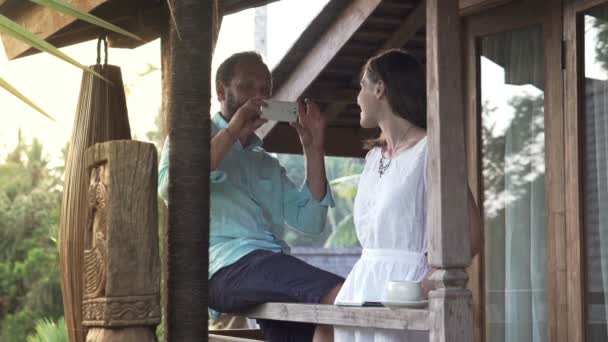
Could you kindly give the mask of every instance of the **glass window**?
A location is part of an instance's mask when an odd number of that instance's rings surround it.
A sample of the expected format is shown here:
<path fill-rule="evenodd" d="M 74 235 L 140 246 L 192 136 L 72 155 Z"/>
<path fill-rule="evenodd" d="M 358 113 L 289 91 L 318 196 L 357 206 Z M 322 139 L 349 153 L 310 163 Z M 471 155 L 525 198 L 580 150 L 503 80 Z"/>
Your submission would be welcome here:
<path fill-rule="evenodd" d="M 584 223 L 586 246 L 586 302 L 587 320 L 586 329 L 587 341 L 604 341 L 608 340 L 607 326 L 608 308 L 606 304 L 605 295 L 608 289 L 608 100 L 608 6 L 602 6 L 586 13 L 584 17 L 584 86 L 584 141 L 585 147 L 584 158 Z"/>
<path fill-rule="evenodd" d="M 480 59 L 482 112 L 481 124 L 484 226 L 485 232 L 485 289 L 486 341 L 501 342 L 547 342 L 546 251 L 545 202 L 544 101 L 544 58 L 542 30 L 539 26 L 525 29 L 506 32 L 482 38 Z"/>

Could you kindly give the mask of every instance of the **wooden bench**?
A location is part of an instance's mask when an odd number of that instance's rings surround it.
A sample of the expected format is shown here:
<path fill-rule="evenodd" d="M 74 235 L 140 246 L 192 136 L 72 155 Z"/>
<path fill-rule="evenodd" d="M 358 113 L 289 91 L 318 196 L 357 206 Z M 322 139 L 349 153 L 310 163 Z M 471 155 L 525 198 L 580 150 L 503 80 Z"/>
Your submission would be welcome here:
<path fill-rule="evenodd" d="M 259 306 L 249 311 L 238 314 L 256 319 L 265 319 L 333 325 L 403 330 L 429 331 L 429 309 L 392 308 L 384 307 L 358 307 L 312 304 L 278 303 L 268 303 Z M 229 329 L 209 331 L 209 341 L 259 341 L 265 339 L 259 330 L 237 329 Z"/>

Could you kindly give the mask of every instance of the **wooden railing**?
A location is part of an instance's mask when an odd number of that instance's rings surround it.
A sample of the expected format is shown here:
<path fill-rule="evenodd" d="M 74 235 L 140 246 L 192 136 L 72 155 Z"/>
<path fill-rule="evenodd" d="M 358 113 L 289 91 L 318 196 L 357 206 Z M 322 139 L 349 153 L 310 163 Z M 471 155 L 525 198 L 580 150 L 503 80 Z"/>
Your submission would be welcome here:
<path fill-rule="evenodd" d="M 429 331 L 430 342 L 473 342 L 472 299 L 471 292 L 466 288 L 467 274 L 465 270 L 471 262 L 470 247 L 470 234 L 467 213 L 467 202 L 468 188 L 466 184 L 464 125 L 461 73 L 460 22 L 458 0 L 426 0 L 428 128 L 427 186 L 429 241 L 429 263 L 436 270 L 431 277 L 434 287 L 429 296 L 429 308 L 423 309 L 348 307 L 278 303 L 269 303 L 242 314 L 255 318 L 347 326 Z"/>
<path fill-rule="evenodd" d="M 297 322 L 302 322 L 333 325 L 391 329 L 402 330 L 420 330 L 424 331 L 429 330 L 428 314 L 428 310 L 424 309 L 391 308 L 385 307 L 346 307 L 331 305 L 298 304 L 290 303 L 267 303 L 243 314 L 251 318 L 262 319 L 270 319 Z"/>

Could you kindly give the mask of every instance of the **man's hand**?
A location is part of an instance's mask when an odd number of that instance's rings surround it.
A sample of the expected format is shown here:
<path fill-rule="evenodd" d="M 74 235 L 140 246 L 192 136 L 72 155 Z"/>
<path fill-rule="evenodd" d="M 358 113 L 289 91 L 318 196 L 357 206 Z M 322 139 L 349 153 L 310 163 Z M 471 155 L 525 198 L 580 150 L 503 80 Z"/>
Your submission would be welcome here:
<path fill-rule="evenodd" d="M 229 133 L 235 135 L 235 139 L 247 139 L 258 128 L 268 121 L 260 117 L 261 113 L 261 106 L 265 106 L 266 104 L 262 98 L 251 98 L 241 106 L 230 120 L 228 127 Z"/>
<path fill-rule="evenodd" d="M 297 121 L 291 124 L 296 129 L 300 138 L 301 143 L 304 150 L 313 149 L 321 151 L 324 149 L 324 139 L 326 124 L 326 120 L 321 114 L 317 104 L 305 98 L 305 105 L 299 102 L 299 112 Z"/>

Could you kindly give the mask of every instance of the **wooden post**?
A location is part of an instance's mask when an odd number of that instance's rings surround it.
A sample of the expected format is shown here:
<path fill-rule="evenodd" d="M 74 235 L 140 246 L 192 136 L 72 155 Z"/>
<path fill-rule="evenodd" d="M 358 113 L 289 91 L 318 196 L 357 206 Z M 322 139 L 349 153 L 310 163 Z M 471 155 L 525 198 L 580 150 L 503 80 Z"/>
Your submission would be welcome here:
<path fill-rule="evenodd" d="M 157 178 L 157 152 L 153 144 L 126 140 L 97 144 L 87 150 L 85 157 L 89 182 L 87 200 L 86 223 L 83 228 L 85 237 L 84 252 L 83 326 L 89 327 L 86 342 L 123 342 L 132 341 L 153 342 L 157 340 L 154 331 L 155 327 L 161 321 L 160 298 L 160 267 L 158 247 Z"/>
<path fill-rule="evenodd" d="M 461 74 L 460 22 L 458 0 L 427 0 L 427 83 L 428 105 L 428 139 L 429 151 L 427 168 L 428 190 L 428 219 L 431 266 L 437 270 L 431 277 L 436 289 L 430 292 L 430 323 L 430 342 L 473 341 L 472 298 L 470 291 L 465 287 L 468 277 L 465 269 L 470 263 L 470 231 L 467 214 L 467 198 L 466 167 L 464 135 L 463 96 Z"/>
<path fill-rule="evenodd" d="M 166 324 L 165 336 L 167 340 L 184 342 L 205 340 L 207 336 L 207 297 L 209 218 L 209 182 L 210 100 L 211 94 L 210 75 L 213 46 L 215 1 L 185 0 L 169 0 L 175 20 L 169 22 L 168 41 L 163 43 L 164 72 L 168 73 L 169 77 L 163 77 L 167 103 L 169 135 L 171 141 L 169 179 L 169 223 L 166 238 L 167 267 L 166 272 Z"/>

